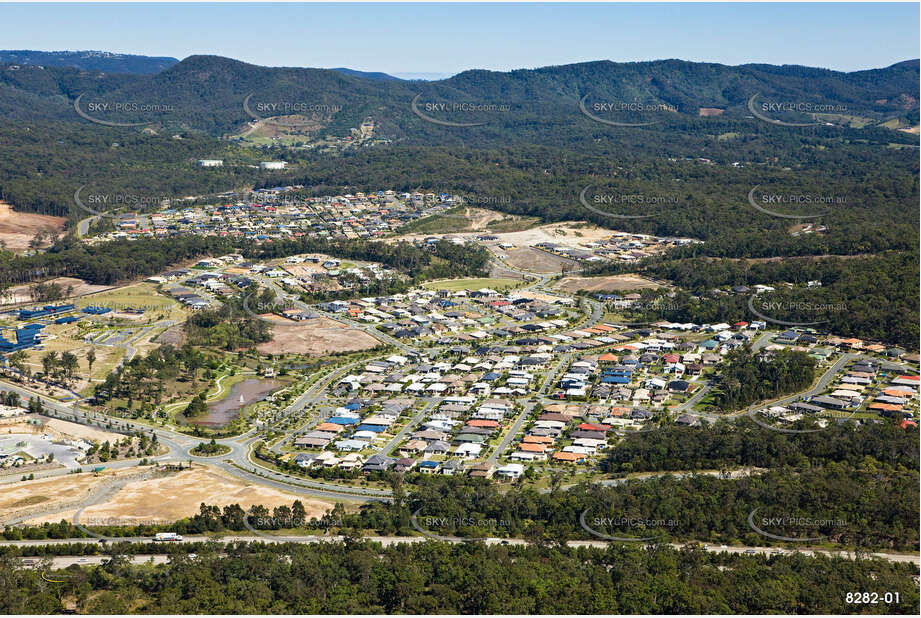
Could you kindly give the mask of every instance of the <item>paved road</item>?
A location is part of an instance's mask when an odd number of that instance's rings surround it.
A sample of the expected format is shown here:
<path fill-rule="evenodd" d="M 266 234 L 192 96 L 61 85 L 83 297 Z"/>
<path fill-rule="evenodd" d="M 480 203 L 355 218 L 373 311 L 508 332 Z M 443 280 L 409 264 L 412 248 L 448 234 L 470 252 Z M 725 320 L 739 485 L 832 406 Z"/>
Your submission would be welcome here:
<path fill-rule="evenodd" d="M 72 565 L 85 566 L 96 566 L 106 564 L 110 559 L 110 555 L 92 555 L 90 556 L 55 556 L 50 559 L 52 569 L 64 569 Z M 165 554 L 141 554 L 143 555 L 122 556 L 134 565 L 147 563 L 155 564 L 166 564 L 169 560 L 169 556 Z M 18 561 L 24 566 L 32 566 L 37 569 L 40 565 L 41 557 L 33 558 L 22 558 Z M 49 576 L 49 580 L 53 582 L 62 580 L 57 579 L 53 576 Z"/>
<path fill-rule="evenodd" d="M 751 346 L 752 350 L 756 352 L 760 350 L 770 344 L 771 340 L 776 334 L 771 332 L 765 332 L 754 341 Z"/>
<path fill-rule="evenodd" d="M 258 440 L 258 435 L 242 443 L 229 438 L 217 442 L 231 448 L 231 452 L 221 457 L 200 457 L 189 454 L 189 449 L 200 443 L 199 439 L 164 428 L 154 427 L 118 419 L 116 432 L 128 433 L 137 431 L 156 435 L 159 442 L 168 448 L 168 453 L 151 459 L 158 461 L 189 461 L 214 466 L 233 476 L 252 482 L 294 493 L 319 498 L 349 501 L 358 501 L 374 499 L 388 499 L 389 492 L 362 488 L 355 488 L 320 482 L 276 472 L 249 460 L 249 451 L 252 443 Z M 107 427 L 108 417 L 100 420 L 80 410 L 41 396 L 46 409 L 54 411 L 55 415 L 81 424 L 97 426 L 108 431 L 114 431 Z M 2 388 L 15 391 L 26 398 L 34 396 L 34 392 L 17 385 L 4 383 Z M 137 466 L 139 459 L 105 463 L 107 469 Z M 39 478 L 64 474 L 67 470 L 35 475 Z M 259 470 L 259 474 L 252 473 L 253 469 Z"/>
<path fill-rule="evenodd" d="M 422 421 L 429 412 L 441 399 L 433 399 L 428 402 L 402 429 L 393 439 L 388 442 L 386 446 L 381 449 L 378 454 L 386 456 L 389 456 L 393 449 L 396 448 L 409 432 Z"/>
<path fill-rule="evenodd" d="M 538 396 L 544 396 L 548 391 L 556 386 L 559 376 L 569 365 L 572 359 L 573 353 L 566 353 L 561 358 L 553 367 L 550 371 L 546 372 L 545 377 L 546 375 L 545 381 L 541 388 L 538 392 Z"/>
<path fill-rule="evenodd" d="M 536 404 L 531 402 L 524 404 L 524 409 L 517 417 L 509 430 L 505 435 L 500 443 L 487 459 L 488 462 L 494 464 L 497 460 L 505 451 L 529 419 L 533 409 Z"/>
<path fill-rule="evenodd" d="M 187 536 L 180 542 L 169 542 L 177 544 L 212 541 L 220 543 L 249 542 L 268 542 L 279 543 L 290 542 L 305 543 L 340 542 L 345 538 L 339 535 L 325 536 L 278 536 L 266 535 L 229 536 L 217 537 Z M 777 552 L 777 548 L 769 547 L 703 545 L 699 547 L 707 552 L 748 553 L 756 555 L 768 556 Z M 431 541 L 427 536 L 370 536 L 363 539 L 386 546 L 404 543 L 417 543 Z M 29 546 L 54 545 L 94 542 L 92 539 L 47 539 L 24 541 L 0 541 L 0 545 Z M 781 550 L 786 554 L 798 552 L 808 556 L 819 554 L 855 559 L 853 552 L 843 550 L 837 551 L 806 547 L 796 550 Z M 921 557 L 917 554 L 882 553 L 871 553 L 870 556 L 892 561 L 921 564 Z M 588 547 L 605 548 L 613 542 L 599 540 L 572 540 L 565 543 L 572 547 Z M 481 541 L 488 545 L 529 545 L 528 541 L 521 539 L 503 539 L 489 537 Z M 471 539 L 456 537 L 440 537 L 444 542 L 457 543 L 471 543 Z M 122 540 L 133 542 L 152 542 L 151 537 L 130 537 Z M 679 549 L 687 545 L 679 543 L 668 543 L 671 547 Z M 80 564 L 80 557 L 75 557 L 76 563 Z"/>
<path fill-rule="evenodd" d="M 97 215 L 93 215 L 82 220 L 78 222 L 77 227 L 77 236 L 80 237 L 84 236 L 88 231 L 89 225 L 100 217 Z"/>
<path fill-rule="evenodd" d="M 711 382 L 707 381 L 689 399 L 675 408 L 673 415 L 679 415 L 693 408 L 699 401 L 703 399 L 713 386 Z"/>

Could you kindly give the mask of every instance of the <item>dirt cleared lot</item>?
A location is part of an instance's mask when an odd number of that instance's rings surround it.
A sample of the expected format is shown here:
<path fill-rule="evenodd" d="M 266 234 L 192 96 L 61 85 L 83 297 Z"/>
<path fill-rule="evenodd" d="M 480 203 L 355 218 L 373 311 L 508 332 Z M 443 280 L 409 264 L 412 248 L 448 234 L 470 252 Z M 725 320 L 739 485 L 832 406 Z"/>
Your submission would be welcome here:
<path fill-rule="evenodd" d="M 28 433 L 38 435 L 47 434 L 56 439 L 82 439 L 92 442 L 103 442 L 107 440 L 113 443 L 120 440 L 125 436 L 58 419 L 50 419 L 46 417 L 37 417 L 33 415 L 6 419 L 0 423 L 0 435 L 11 433 Z M 26 421 L 37 419 L 45 422 L 40 425 L 31 424 Z"/>
<path fill-rule="evenodd" d="M 533 245 L 540 242 L 549 242 L 575 248 L 585 243 L 594 242 L 609 238 L 613 235 L 615 231 L 585 224 L 572 222 L 562 222 L 536 227 L 521 231 L 496 234 L 502 242 L 506 242 L 518 245 Z"/>
<path fill-rule="evenodd" d="M 512 249 L 499 252 L 499 255 L 504 255 L 503 261 L 514 268 L 531 272 L 542 273 L 560 273 L 564 266 L 569 269 L 579 268 L 578 262 L 551 254 L 551 253 L 530 247 L 517 247 Z"/>
<path fill-rule="evenodd" d="M 595 291 L 628 291 L 651 288 L 655 289 L 663 286 L 648 279 L 635 275 L 621 275 L 598 277 L 564 277 L 552 287 L 563 292 L 572 293 L 582 290 Z"/>
<path fill-rule="evenodd" d="M 41 230 L 50 233 L 55 237 L 66 229 L 66 219 L 62 217 L 19 212 L 15 212 L 7 202 L 0 201 L 0 238 L 8 250 L 19 251 L 29 248 L 29 243 L 37 231 Z"/>
<path fill-rule="evenodd" d="M 0 490 L 0 517 L 30 506 L 40 504 L 46 504 L 51 505 L 57 502 L 65 503 L 82 497 L 91 489 L 103 481 L 102 477 L 95 477 L 90 473 L 84 473 L 30 481 L 21 481 L 9 484 L 4 484 Z M 50 519 L 54 521 L 59 521 L 60 517 Z"/>
<path fill-rule="evenodd" d="M 238 503 L 244 510 L 259 503 L 270 509 L 283 505 L 291 505 L 294 500 L 300 500 L 304 506 L 308 517 L 320 517 L 335 505 L 331 502 L 306 498 L 278 490 L 247 483 L 224 474 L 208 466 L 198 465 L 190 469 L 162 478 L 130 482 L 103 503 L 87 507 L 81 515 L 81 521 L 88 523 L 104 520 L 114 520 L 128 525 L 138 521 L 154 521 L 169 522 L 197 514 L 201 503 L 222 507 Z M 15 488 L 11 490 L 21 501 L 25 497 L 44 494 L 49 495 L 58 488 L 70 492 L 66 483 L 76 483 L 83 493 L 96 482 L 104 482 L 103 477 L 95 478 L 89 473 L 46 482 L 41 487 Z M 37 516 L 28 523 L 37 523 L 72 519 L 75 510 Z M 4 496 L 0 505 L 11 501 Z"/>
<path fill-rule="evenodd" d="M 70 297 L 73 298 L 106 290 L 111 288 L 111 286 L 96 285 L 90 284 L 79 278 L 67 277 L 59 277 L 42 282 L 46 284 L 57 284 L 66 291 L 70 288 Z M 30 285 L 17 285 L 10 288 L 4 292 L 3 301 L 5 304 L 14 303 L 28 303 L 33 301 L 29 292 Z"/>
<path fill-rule="evenodd" d="M 259 352 L 265 354 L 305 354 L 319 356 L 336 351 L 358 351 L 372 348 L 379 344 L 378 340 L 363 331 L 354 329 L 346 325 L 331 319 L 322 317 L 299 322 L 295 322 L 279 317 L 262 316 L 273 321 L 273 340 L 256 346 Z"/>

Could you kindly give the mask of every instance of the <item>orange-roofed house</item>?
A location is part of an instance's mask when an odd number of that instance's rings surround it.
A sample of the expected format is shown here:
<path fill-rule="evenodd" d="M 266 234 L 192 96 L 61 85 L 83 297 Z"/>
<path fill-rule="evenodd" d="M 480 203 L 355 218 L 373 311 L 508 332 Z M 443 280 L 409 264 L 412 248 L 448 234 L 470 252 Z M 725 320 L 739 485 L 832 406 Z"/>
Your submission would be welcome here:
<path fill-rule="evenodd" d="M 902 406 L 898 404 L 891 404 L 885 403 L 876 402 L 869 404 L 868 408 L 872 410 L 889 411 L 894 412 L 898 412 L 902 410 Z"/>
<path fill-rule="evenodd" d="M 905 389 L 901 388 L 886 388 L 882 390 L 882 394 L 892 397 L 914 397 L 917 393 L 912 388 L 911 390 L 906 387 Z"/>
<path fill-rule="evenodd" d="M 321 423 L 314 428 L 318 431 L 329 432 L 333 432 L 337 433 L 342 431 L 345 428 L 341 425 L 333 423 L 323 422 L 325 423 Z"/>
<path fill-rule="evenodd" d="M 557 452 L 552 455 L 552 458 L 556 461 L 568 463 L 580 463 L 585 461 L 586 457 L 585 455 L 580 453 L 564 452 Z"/>
<path fill-rule="evenodd" d="M 609 425 L 594 423 L 583 423 L 578 425 L 577 429 L 581 430 L 590 431 L 607 431 L 611 428 Z"/>
<path fill-rule="evenodd" d="M 544 436 L 528 435 L 523 438 L 523 443 L 544 444 L 552 444 L 555 440 L 549 436 Z"/>
<path fill-rule="evenodd" d="M 604 363 L 618 362 L 618 357 L 611 353 L 605 353 L 598 358 L 599 362 Z"/>
<path fill-rule="evenodd" d="M 548 446 L 544 444 L 528 443 L 522 442 L 519 446 L 519 450 L 526 452 L 539 453 L 545 452 Z"/>
<path fill-rule="evenodd" d="M 474 419 L 470 420 L 466 423 L 467 426 L 476 427 L 491 428 L 495 428 L 499 426 L 498 422 L 494 420 Z"/>

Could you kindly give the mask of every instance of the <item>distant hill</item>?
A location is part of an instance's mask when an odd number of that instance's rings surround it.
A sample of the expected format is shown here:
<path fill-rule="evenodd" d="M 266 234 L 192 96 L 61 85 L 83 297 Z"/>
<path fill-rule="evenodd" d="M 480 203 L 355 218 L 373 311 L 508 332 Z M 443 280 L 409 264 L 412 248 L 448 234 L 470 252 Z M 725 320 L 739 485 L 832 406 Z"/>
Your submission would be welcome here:
<path fill-rule="evenodd" d="M 60 120 L 77 121 L 72 102 L 83 92 L 82 107 L 113 102 L 137 103 L 138 108 L 105 113 L 105 118 L 121 122 L 149 122 L 205 132 L 216 137 L 233 135 L 256 118 L 287 115 L 308 107 L 313 121 L 332 134 L 345 135 L 369 116 L 376 121 L 375 135 L 395 139 L 410 139 L 419 144 L 443 144 L 459 135 L 452 123 L 485 123 L 489 127 L 463 135 L 481 145 L 515 142 L 550 143 L 569 136 L 584 137 L 604 127 L 587 116 L 586 111 L 605 119 L 639 123 L 652 119 L 656 131 L 683 130 L 687 122 L 701 122 L 701 115 L 719 116 L 719 122 L 736 121 L 762 123 L 751 114 L 752 98 L 757 95 L 758 110 L 766 103 L 780 107 L 769 116 L 784 121 L 817 121 L 799 108 L 840 110 L 818 121 L 843 123 L 857 117 L 867 125 L 897 118 L 901 126 L 917 124 L 919 63 L 916 59 L 880 69 L 847 73 L 799 66 L 744 65 L 738 66 L 670 60 L 630 63 L 600 61 L 505 72 L 470 70 L 439 81 L 415 82 L 396 79 L 385 74 L 338 69 L 264 67 L 216 56 L 191 56 L 155 74 L 95 74 L 68 67 L 23 65 L 17 69 L 0 65 L 0 111 L 25 120 L 53 116 Z M 506 108 L 495 111 L 439 109 L 440 104 L 489 105 Z M 659 110 L 652 114 L 633 111 L 637 107 Z M 623 107 L 610 112 L 609 104 Z M 447 121 L 443 125 L 427 118 Z"/>
<path fill-rule="evenodd" d="M 178 63 L 178 59 L 170 57 L 153 57 L 140 55 L 118 54 L 101 51 L 54 51 L 50 52 L 30 50 L 0 50 L 0 63 L 7 63 L 25 65 L 60 66 L 107 73 L 126 73 L 149 74 L 157 73 Z"/>
<path fill-rule="evenodd" d="M 404 80 L 429 81 L 435 81 L 450 78 L 454 73 L 434 72 L 396 72 L 392 75 Z"/>
<path fill-rule="evenodd" d="M 331 70 L 347 75 L 372 80 L 400 80 L 400 78 L 381 72 L 365 72 L 347 68 L 335 68 Z"/>

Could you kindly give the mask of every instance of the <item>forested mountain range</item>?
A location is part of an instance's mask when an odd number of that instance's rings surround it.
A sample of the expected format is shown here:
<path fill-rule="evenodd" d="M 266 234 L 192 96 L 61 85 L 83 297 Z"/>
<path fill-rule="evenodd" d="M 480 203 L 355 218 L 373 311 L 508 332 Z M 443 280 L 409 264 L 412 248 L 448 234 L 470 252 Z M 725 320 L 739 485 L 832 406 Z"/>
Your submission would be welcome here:
<path fill-rule="evenodd" d="M 58 66 L 110 73 L 135 73 L 148 74 L 157 73 L 179 62 L 177 58 L 114 53 L 102 51 L 49 51 L 27 50 L 0 50 L 0 63 L 7 63 L 23 65 Z"/>
<path fill-rule="evenodd" d="M 277 104 L 327 106 L 336 111 L 317 114 L 332 131 L 372 115 L 386 137 L 436 141 L 457 128 L 424 121 L 411 107 L 414 98 L 430 117 L 447 122 L 486 123 L 491 128 L 477 139 L 488 142 L 491 135 L 518 142 L 561 135 L 561 130 L 577 138 L 605 126 L 586 117 L 579 105 L 603 120 L 632 123 L 656 122 L 658 130 L 682 130 L 682 124 L 708 110 L 723 110 L 718 119 L 753 119 L 749 106 L 750 97 L 757 96 L 754 106 L 777 120 L 810 121 L 805 111 L 821 109 L 834 114 L 863 117 L 877 121 L 897 119 L 905 123 L 918 123 L 918 60 L 905 61 L 883 69 L 848 73 L 794 66 L 746 65 L 736 66 L 669 60 L 636 63 L 592 62 L 507 72 L 469 70 L 444 80 L 421 83 L 382 78 L 378 75 L 329 69 L 263 67 L 216 56 L 192 56 L 155 74 L 102 74 L 85 69 L 51 66 L 21 66 L 17 71 L 0 65 L 0 101 L 5 113 L 16 114 L 17 101 L 28 96 L 41 111 L 63 121 L 75 118 L 69 107 L 84 92 L 83 104 L 113 102 L 132 103 L 148 109 L 126 109 L 104 114 L 107 120 L 181 126 L 218 136 L 235 132 L 252 119 L 243 108 L 244 99 L 253 94 L 252 106 Z M 503 109 L 453 110 L 449 107 L 459 104 L 497 106 Z M 150 110 L 150 106 L 167 107 L 169 111 Z"/>

